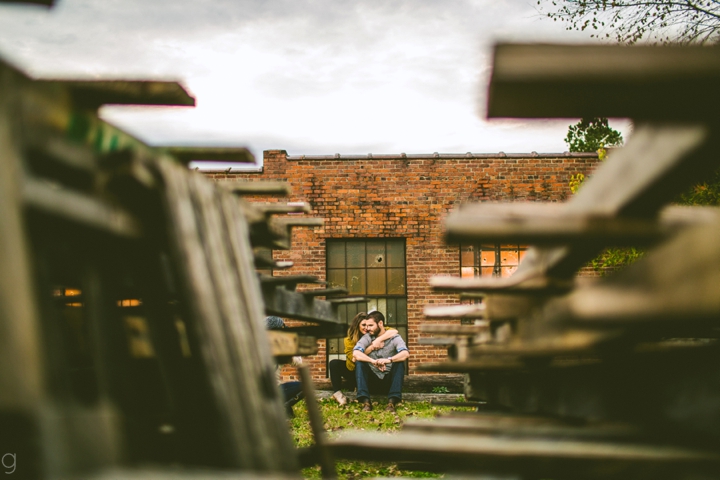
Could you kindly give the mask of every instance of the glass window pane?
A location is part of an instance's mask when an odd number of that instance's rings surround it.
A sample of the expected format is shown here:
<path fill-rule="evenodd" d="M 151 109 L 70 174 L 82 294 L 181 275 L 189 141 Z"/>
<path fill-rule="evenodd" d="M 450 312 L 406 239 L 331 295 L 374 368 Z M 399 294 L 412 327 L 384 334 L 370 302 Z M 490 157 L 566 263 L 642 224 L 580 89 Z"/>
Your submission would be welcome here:
<path fill-rule="evenodd" d="M 487 249 L 483 248 L 481 254 L 481 266 L 491 266 L 495 264 L 495 253 L 494 249 Z"/>
<path fill-rule="evenodd" d="M 514 266 L 518 264 L 518 252 L 516 248 L 509 248 L 503 247 L 501 254 L 501 264 L 504 266 Z"/>
<path fill-rule="evenodd" d="M 328 344 L 328 353 L 332 354 L 336 354 L 340 353 L 339 344 L 338 339 L 334 338 L 333 339 L 329 339 Z"/>
<path fill-rule="evenodd" d="M 356 267 L 365 267 L 365 242 L 347 242 L 347 268 Z"/>
<path fill-rule="evenodd" d="M 388 290 L 388 294 L 405 294 L 406 290 L 405 279 L 405 272 L 404 268 L 393 268 L 391 269 L 387 269 L 388 284 L 387 286 Z"/>
<path fill-rule="evenodd" d="M 407 343 L 407 327 L 403 326 L 399 326 L 401 327 L 397 327 L 398 331 L 398 332 L 405 342 Z"/>
<path fill-rule="evenodd" d="M 379 310 L 378 307 L 378 299 L 376 298 L 367 298 L 367 307 L 365 311 L 369 312 L 372 310 Z"/>
<path fill-rule="evenodd" d="M 468 267 L 461 267 L 461 278 L 473 278 L 475 275 L 475 270 L 477 270 L 473 267 L 472 266 Z"/>
<path fill-rule="evenodd" d="M 328 242 L 326 247 L 327 255 L 327 260 L 328 268 L 345 268 L 345 242 Z"/>
<path fill-rule="evenodd" d="M 493 274 L 494 267 L 490 266 L 486 267 L 481 267 L 481 276 L 492 276 Z"/>
<path fill-rule="evenodd" d="M 473 246 L 463 246 L 461 249 L 461 264 L 463 267 L 468 266 L 473 266 L 475 257 L 474 250 Z"/>
<path fill-rule="evenodd" d="M 396 300 L 397 306 L 397 325 L 407 325 L 407 300 L 404 298 L 399 298 Z"/>
<path fill-rule="evenodd" d="M 368 268 L 378 268 L 385 267 L 387 263 L 386 259 L 385 248 L 385 242 L 368 242 L 366 245 L 366 258 L 366 264 Z"/>
<path fill-rule="evenodd" d="M 383 314 L 386 318 L 387 320 L 387 299 L 383 298 L 379 298 L 377 301 L 377 310 Z"/>
<path fill-rule="evenodd" d="M 404 241 L 400 240 L 394 241 L 387 241 L 387 250 L 386 254 L 387 258 L 386 262 L 388 267 L 405 267 L 405 254 Z"/>
<path fill-rule="evenodd" d="M 367 269 L 368 287 L 367 294 L 386 294 L 386 280 L 385 269 Z"/>
<path fill-rule="evenodd" d="M 508 277 L 512 275 L 517 269 L 517 266 L 505 266 L 501 267 L 501 276 L 504 277 Z"/>
<path fill-rule="evenodd" d="M 349 304 L 343 304 L 341 303 L 338 307 L 338 317 L 342 322 L 347 323 L 348 309 Z"/>
<path fill-rule="evenodd" d="M 527 250 L 527 247 L 525 246 L 520 246 L 519 249 L 519 259 L 522 260 Z"/>
<path fill-rule="evenodd" d="M 347 287 L 350 294 L 366 294 L 366 279 L 365 274 L 366 270 L 362 269 L 347 269 Z"/>
<path fill-rule="evenodd" d="M 387 302 L 386 324 L 391 326 L 395 324 L 397 314 L 396 311 L 397 306 L 396 305 L 396 300 L 388 297 Z"/>
<path fill-rule="evenodd" d="M 327 277 L 328 287 L 331 288 L 346 287 L 345 274 L 345 269 L 329 269 L 327 273 Z"/>

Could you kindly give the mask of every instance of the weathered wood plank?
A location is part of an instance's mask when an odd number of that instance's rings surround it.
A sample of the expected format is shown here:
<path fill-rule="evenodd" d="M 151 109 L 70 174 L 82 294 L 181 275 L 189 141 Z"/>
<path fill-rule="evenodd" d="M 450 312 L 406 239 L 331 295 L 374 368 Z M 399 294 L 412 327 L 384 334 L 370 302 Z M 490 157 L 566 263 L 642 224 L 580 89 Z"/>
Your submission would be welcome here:
<path fill-rule="evenodd" d="M 59 84 L 70 92 L 74 104 L 80 107 L 93 110 L 103 105 L 117 104 L 124 105 L 156 105 L 179 106 L 195 106 L 195 100 L 178 82 L 164 81 L 102 80 L 67 80 L 41 79 L 37 83 L 52 83 Z"/>
<path fill-rule="evenodd" d="M 258 182 L 245 181 L 219 180 L 217 184 L 229 190 L 237 195 L 265 195 L 286 196 L 290 195 L 292 191 L 289 183 L 285 182 L 265 181 L 256 181 Z"/>
<path fill-rule="evenodd" d="M 19 126 L 16 122 L 19 112 L 18 98 L 14 93 L 19 89 L 22 79 L 20 74 L 0 61 L 0 168 L 3 172 L 0 176 L 0 331 L 0 409 L 25 414 L 32 420 L 37 415 L 44 395 L 43 361 L 39 319 L 36 303 L 28 240 L 23 212 L 23 183 Z"/>
<path fill-rule="evenodd" d="M 580 424 L 574 424 L 547 417 L 500 415 L 477 413 L 472 416 L 468 415 L 458 416 L 443 416 L 432 419 L 407 419 L 403 426 L 403 432 L 422 432 L 428 434 L 433 434 L 437 433 L 459 435 L 471 434 L 504 435 L 524 438 L 533 437 L 550 441 L 558 439 L 626 439 L 641 436 L 638 427 L 626 424 L 603 422 L 584 422 Z"/>
<path fill-rule="evenodd" d="M 337 303 L 330 301 L 317 299 L 311 296 L 307 296 L 299 292 L 290 291 L 283 287 L 281 283 L 277 283 L 269 288 L 264 285 L 262 291 L 263 298 L 265 306 L 265 312 L 269 315 L 276 315 L 282 317 L 313 322 L 334 323 L 341 323 L 337 316 Z"/>
<path fill-rule="evenodd" d="M 128 212 L 97 197 L 92 197 L 88 195 L 61 187 L 55 187 L 48 183 L 28 177 L 22 184 L 23 200 L 29 207 L 95 228 L 125 237 L 136 238 L 140 237 L 142 233 L 141 226 L 137 219 Z"/>
<path fill-rule="evenodd" d="M 259 279 L 263 287 L 280 286 L 284 286 L 294 290 L 298 284 L 317 284 L 324 285 L 327 283 L 318 279 L 318 277 L 309 275 L 295 275 L 273 276 L 260 275 Z"/>
<path fill-rule="evenodd" d="M 428 334 L 454 335 L 461 336 L 473 336 L 485 333 L 489 330 L 490 323 L 486 321 L 476 321 L 475 325 L 438 324 L 420 324 L 420 332 Z"/>
<path fill-rule="evenodd" d="M 447 292 L 486 292 L 501 291 L 508 294 L 516 293 L 523 294 L 537 293 L 542 294 L 557 294 L 569 291 L 574 287 L 574 280 L 560 280 L 551 278 L 513 274 L 509 277 L 488 277 L 464 278 L 444 276 L 435 276 L 430 278 L 429 283 L 433 290 Z"/>
<path fill-rule="evenodd" d="M 251 205 L 267 216 L 274 214 L 304 213 L 310 213 L 311 209 L 310 206 L 302 202 L 298 203 L 261 203 L 253 202 Z"/>
<path fill-rule="evenodd" d="M 429 462 L 447 471 L 473 471 L 477 473 L 502 473 L 529 474 L 552 478 L 605 477 L 610 473 L 637 478 L 653 478 L 696 472 L 709 473 L 720 466 L 720 456 L 713 452 L 685 448 L 636 443 L 625 443 L 620 447 L 615 442 L 562 440 L 548 441 L 530 438 L 513 438 L 478 435 L 427 434 L 412 432 L 401 432 L 391 437 L 375 435 L 369 432 L 353 432 L 332 443 L 332 448 L 337 457 L 350 459 L 359 458 L 374 458 L 379 461 L 414 461 Z"/>
<path fill-rule="evenodd" d="M 218 408 L 225 424 L 226 457 L 230 465 L 261 471 L 293 471 L 297 469 L 297 461 L 287 430 L 279 391 L 274 380 L 274 365 L 263 321 L 264 316 L 260 286 L 252 265 L 252 252 L 249 242 L 249 231 L 237 201 L 233 196 L 220 190 L 208 179 L 169 162 L 161 162 L 157 165 L 166 187 L 165 200 L 170 219 L 170 238 L 188 303 L 193 313 L 193 326 L 198 337 L 204 362 L 213 387 Z"/>
<path fill-rule="evenodd" d="M 601 117 L 665 120 L 708 119 L 714 122 L 720 99 L 716 86 L 720 81 L 720 55 L 715 48 L 699 47 L 580 45 L 500 44 L 495 47 L 492 74 L 488 99 L 488 117 L 543 118 L 568 118 Z"/>
<path fill-rule="evenodd" d="M 426 305 L 423 312 L 426 318 L 433 319 L 482 319 L 486 317 L 486 306 L 483 304 L 457 304 L 459 305 L 435 306 L 428 306 Z"/>
<path fill-rule="evenodd" d="M 701 226 L 686 230 L 671 241 L 647 253 L 644 258 L 615 275 L 586 288 L 577 289 L 565 299 L 559 299 L 548 304 L 543 311 L 542 318 L 568 319 L 585 324 L 601 325 L 646 323 L 669 321 L 677 324 L 678 329 L 693 328 L 693 323 L 700 322 L 715 325 L 720 321 L 720 295 L 716 294 L 720 282 L 720 251 L 717 240 L 720 236 L 720 222 L 711 225 Z"/>
<path fill-rule="evenodd" d="M 267 331 L 270 342 L 272 355 L 278 357 L 315 355 L 318 351 L 317 340 L 316 338 L 289 331 Z"/>
<path fill-rule="evenodd" d="M 252 153 L 246 147 L 221 147 L 199 146 L 161 146 L 156 148 L 166 152 L 178 159 L 181 162 L 186 164 L 192 161 L 211 161 L 224 162 L 247 163 L 255 163 L 255 159 Z"/>
<path fill-rule="evenodd" d="M 328 288 L 324 289 L 305 290 L 301 292 L 303 295 L 310 296 L 325 296 L 340 295 L 344 295 L 348 294 L 348 290 L 344 288 Z"/>

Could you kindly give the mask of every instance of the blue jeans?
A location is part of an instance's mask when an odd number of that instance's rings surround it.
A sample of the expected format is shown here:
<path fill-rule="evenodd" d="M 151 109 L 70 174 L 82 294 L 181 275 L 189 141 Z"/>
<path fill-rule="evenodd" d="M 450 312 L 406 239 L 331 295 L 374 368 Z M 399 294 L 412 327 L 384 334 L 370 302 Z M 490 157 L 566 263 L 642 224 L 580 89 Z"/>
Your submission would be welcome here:
<path fill-rule="evenodd" d="M 348 388 L 351 390 L 355 388 L 355 372 L 348 370 L 347 365 L 345 360 L 331 360 L 329 363 L 329 373 L 333 391 L 341 391 L 342 381 L 344 378 L 348 383 Z"/>
<path fill-rule="evenodd" d="M 404 378 L 404 363 L 394 363 L 389 373 L 382 379 L 378 378 L 372 370 L 367 362 L 358 361 L 355 367 L 357 387 L 357 399 L 360 401 L 369 400 L 371 391 L 375 393 L 387 393 L 389 399 L 401 400 L 402 396 L 402 389 Z"/>
<path fill-rule="evenodd" d="M 279 385 L 281 390 L 283 394 L 283 399 L 286 410 L 289 416 L 293 417 L 293 412 L 292 407 L 303 398 L 301 383 L 297 381 L 290 382 L 286 382 Z"/>

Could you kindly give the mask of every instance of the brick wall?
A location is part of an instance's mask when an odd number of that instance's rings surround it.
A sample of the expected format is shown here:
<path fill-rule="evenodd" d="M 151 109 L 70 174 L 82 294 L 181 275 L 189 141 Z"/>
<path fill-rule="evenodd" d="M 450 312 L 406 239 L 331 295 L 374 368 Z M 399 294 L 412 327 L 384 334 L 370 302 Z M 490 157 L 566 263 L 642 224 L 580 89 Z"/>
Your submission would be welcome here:
<path fill-rule="evenodd" d="M 443 244 L 443 219 L 456 205 L 466 202 L 497 201 L 564 201 L 570 194 L 568 183 L 570 175 L 587 172 L 599 161 L 595 154 L 532 154 L 518 155 L 492 154 L 430 155 L 338 156 L 288 156 L 284 150 L 265 151 L 263 171 L 248 173 L 206 172 L 214 179 L 246 181 L 280 180 L 292 184 L 292 195 L 280 201 L 300 201 L 308 203 L 312 209 L 311 216 L 325 218 L 324 228 L 294 228 L 292 250 L 275 252 L 275 260 L 290 260 L 295 262 L 290 274 L 310 274 L 325 280 L 325 238 L 380 237 L 404 238 L 406 242 L 408 317 L 408 346 L 411 352 L 410 374 L 417 374 L 415 364 L 445 359 L 446 350 L 418 344 L 418 325 L 423 322 L 422 309 L 427 304 L 457 304 L 457 296 L 430 292 L 427 279 L 435 274 L 459 276 L 459 248 Z M 325 381 L 325 344 L 321 342 L 319 355 L 306 359 L 316 380 Z M 262 197 L 263 203 L 274 200 Z"/>

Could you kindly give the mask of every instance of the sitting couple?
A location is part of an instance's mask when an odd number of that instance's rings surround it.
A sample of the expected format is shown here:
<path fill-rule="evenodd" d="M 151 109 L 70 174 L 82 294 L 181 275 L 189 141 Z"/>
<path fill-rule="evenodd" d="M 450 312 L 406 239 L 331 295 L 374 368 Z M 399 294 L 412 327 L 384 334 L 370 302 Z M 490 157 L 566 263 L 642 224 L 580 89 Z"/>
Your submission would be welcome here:
<path fill-rule="evenodd" d="M 409 351 L 396 329 L 384 328 L 385 318 L 378 310 L 368 314 L 360 313 L 353 319 L 344 342 L 346 360 L 332 360 L 329 365 L 331 382 L 335 392 L 333 396 L 342 406 L 348 401 L 341 391 L 342 378 L 357 386 L 357 400 L 363 404 L 363 411 L 371 411 L 370 391 L 387 393 L 388 397 L 387 411 L 394 412 L 396 405 L 400 402 L 405 370 L 404 362 L 409 356 Z"/>

